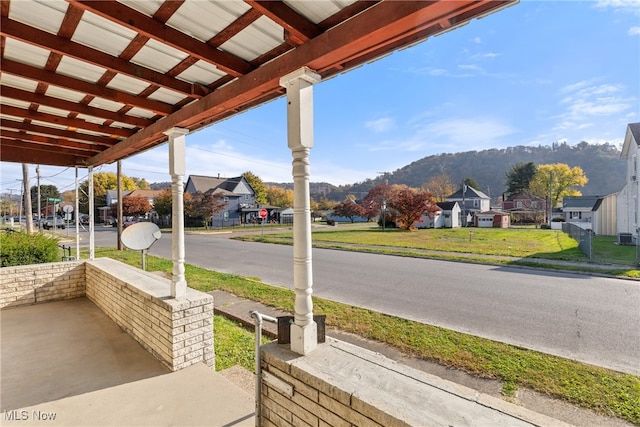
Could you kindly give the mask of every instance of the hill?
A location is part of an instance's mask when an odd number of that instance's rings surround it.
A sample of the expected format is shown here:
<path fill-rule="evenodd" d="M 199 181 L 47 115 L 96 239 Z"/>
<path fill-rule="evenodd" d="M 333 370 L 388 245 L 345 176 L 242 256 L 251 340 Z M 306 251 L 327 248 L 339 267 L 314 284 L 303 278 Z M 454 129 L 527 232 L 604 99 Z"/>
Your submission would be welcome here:
<path fill-rule="evenodd" d="M 416 161 L 385 176 L 391 184 L 405 184 L 409 186 L 419 188 L 433 177 L 442 174 L 448 174 L 454 183 L 460 183 L 466 178 L 472 178 L 481 186 L 481 190 L 496 201 L 507 188 L 504 184 L 506 173 L 518 162 L 533 162 L 537 164 L 564 163 L 572 167 L 579 166 L 583 169 L 589 181 L 585 187 L 579 188 L 583 195 L 606 195 L 620 191 L 625 183 L 626 165 L 625 160 L 620 158 L 620 149 L 612 144 L 590 144 L 585 141 L 573 146 L 563 143 L 555 143 L 550 146 L 540 146 L 536 147 L 522 146 L 447 154 L 432 155 Z M 336 186 L 326 183 L 310 183 L 311 196 L 317 200 L 326 197 L 331 200 L 340 201 L 350 194 L 354 194 L 358 199 L 362 199 L 370 189 L 379 183 L 383 178 L 379 177 L 350 185 Z M 288 188 L 292 188 L 292 184 L 272 184 Z"/>

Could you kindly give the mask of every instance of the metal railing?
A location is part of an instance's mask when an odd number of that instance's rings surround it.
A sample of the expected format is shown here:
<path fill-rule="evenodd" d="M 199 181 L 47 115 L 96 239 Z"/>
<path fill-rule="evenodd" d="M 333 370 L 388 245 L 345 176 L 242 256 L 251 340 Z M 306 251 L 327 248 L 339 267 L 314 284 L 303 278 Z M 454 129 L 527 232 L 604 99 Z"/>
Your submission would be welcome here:
<path fill-rule="evenodd" d="M 578 242 L 580 248 L 585 255 L 592 261 L 593 256 L 592 241 L 592 234 L 591 230 L 586 230 L 573 223 L 566 222 L 562 224 L 562 231 Z"/>
<path fill-rule="evenodd" d="M 255 319 L 255 333 L 256 337 L 255 342 L 255 376 L 256 374 L 255 383 L 255 423 L 256 427 L 261 426 L 261 384 L 262 380 L 261 357 L 262 333 L 262 325 L 264 320 L 273 323 L 277 323 L 277 318 L 262 314 L 256 311 L 251 311 L 251 317 Z"/>

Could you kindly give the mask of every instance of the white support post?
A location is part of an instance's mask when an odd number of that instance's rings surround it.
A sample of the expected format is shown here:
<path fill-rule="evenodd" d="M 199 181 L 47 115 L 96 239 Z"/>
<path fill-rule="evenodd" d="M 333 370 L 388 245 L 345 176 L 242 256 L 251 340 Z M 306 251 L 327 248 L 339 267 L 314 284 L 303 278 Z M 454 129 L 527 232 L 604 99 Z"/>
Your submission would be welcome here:
<path fill-rule="evenodd" d="M 76 260 L 80 260 L 80 246 L 79 223 L 79 218 L 80 214 L 79 209 L 79 186 L 78 173 L 78 169 L 79 168 L 75 167 L 75 179 L 74 183 L 75 189 L 75 210 L 74 214 L 75 220 L 76 245 Z"/>
<path fill-rule="evenodd" d="M 293 270 L 294 274 L 295 302 L 294 316 L 295 322 L 291 326 L 291 351 L 305 356 L 317 347 L 317 326 L 313 319 L 312 290 L 313 286 L 311 225 L 309 184 L 310 170 L 309 154 L 313 144 L 313 85 L 321 80 L 320 75 L 305 67 L 280 78 L 280 85 L 287 89 L 287 114 L 288 144 L 293 156 L 292 168 L 294 185 L 294 211 L 293 228 L 294 238 L 293 242 L 294 260 Z"/>
<path fill-rule="evenodd" d="M 169 166 L 172 183 L 172 256 L 173 264 L 171 288 L 171 297 L 176 298 L 186 295 L 187 285 L 185 275 L 184 215 L 183 195 L 184 191 L 183 177 L 186 171 L 185 156 L 185 142 L 188 129 L 178 128 L 172 128 L 163 133 L 169 137 Z"/>
<path fill-rule="evenodd" d="M 94 189 L 93 172 L 93 168 L 91 165 L 88 169 L 88 185 L 89 215 L 89 259 L 94 261 L 95 255 L 95 241 L 94 230 L 95 228 L 94 224 L 95 220 L 94 209 Z"/>

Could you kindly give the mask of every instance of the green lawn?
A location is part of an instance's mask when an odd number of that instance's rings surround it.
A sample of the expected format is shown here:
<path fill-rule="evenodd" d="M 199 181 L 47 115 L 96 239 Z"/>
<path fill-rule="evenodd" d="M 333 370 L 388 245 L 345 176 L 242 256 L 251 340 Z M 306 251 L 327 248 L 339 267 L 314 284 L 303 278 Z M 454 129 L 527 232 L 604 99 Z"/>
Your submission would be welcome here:
<path fill-rule="evenodd" d="M 493 378 L 503 381 L 503 394 L 512 396 L 518 388 L 525 387 L 555 397 L 609 416 L 614 416 L 640 425 L 640 378 L 525 349 L 433 326 L 423 324 L 320 298 L 314 297 L 315 314 L 325 314 L 327 326 L 394 346 L 409 355 L 426 359 L 485 378 Z M 293 310 L 294 294 L 291 290 L 264 284 L 256 279 L 221 273 L 187 265 L 186 276 L 190 287 L 206 292 L 216 289 L 222 290 L 290 312 Z M 237 364 L 252 368 L 253 341 L 251 335 L 231 322 L 222 321 L 215 326 L 216 363 L 220 369 Z M 96 249 L 96 256 L 104 256 L 123 261 L 135 266 L 139 266 L 139 253 L 135 251 L 118 251 L 114 249 Z M 150 256 L 147 260 L 148 271 L 171 272 L 171 261 Z"/>

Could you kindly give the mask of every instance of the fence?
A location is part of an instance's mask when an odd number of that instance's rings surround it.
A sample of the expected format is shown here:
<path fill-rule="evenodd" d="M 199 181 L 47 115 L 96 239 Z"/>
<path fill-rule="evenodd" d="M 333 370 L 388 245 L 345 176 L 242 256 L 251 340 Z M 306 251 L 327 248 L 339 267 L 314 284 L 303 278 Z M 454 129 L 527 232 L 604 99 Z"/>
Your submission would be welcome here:
<path fill-rule="evenodd" d="M 562 224 L 562 231 L 578 242 L 580 248 L 585 255 L 591 260 L 593 259 L 592 238 L 592 231 L 583 229 L 576 225 L 572 223 L 566 222 Z"/>

